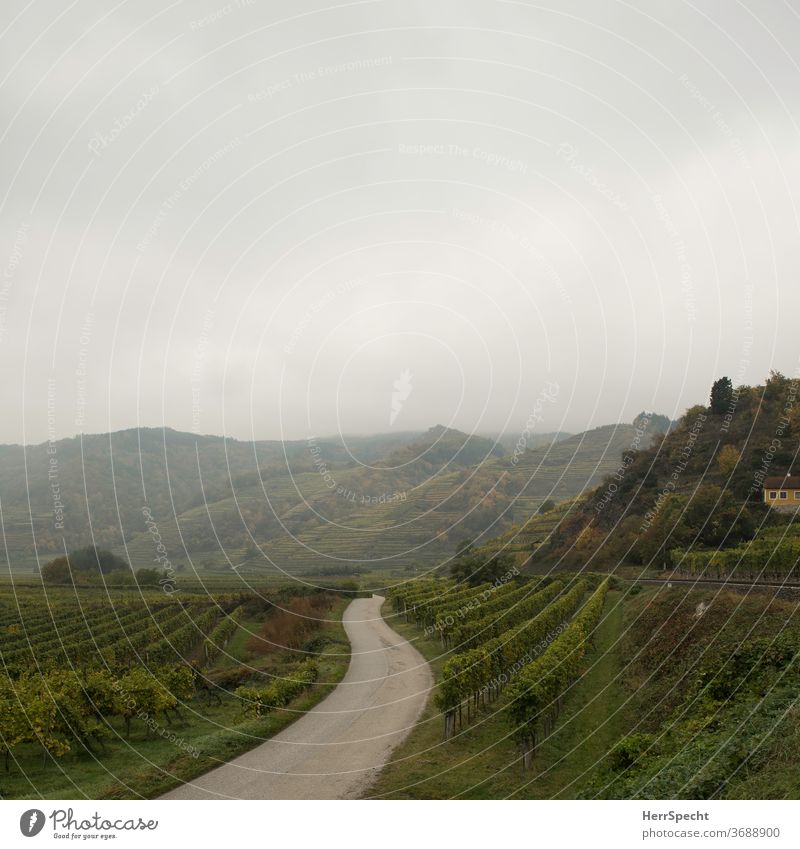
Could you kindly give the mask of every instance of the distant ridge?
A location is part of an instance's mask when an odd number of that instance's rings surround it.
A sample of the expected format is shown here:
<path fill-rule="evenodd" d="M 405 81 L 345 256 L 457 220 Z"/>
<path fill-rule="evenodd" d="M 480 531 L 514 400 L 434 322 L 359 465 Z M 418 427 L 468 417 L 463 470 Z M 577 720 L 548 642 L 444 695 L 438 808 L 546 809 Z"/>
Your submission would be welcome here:
<path fill-rule="evenodd" d="M 153 565 L 155 543 L 142 515 L 145 507 L 153 518 L 172 565 L 219 571 L 237 569 L 306 572 L 344 568 L 410 567 L 446 559 L 459 539 L 487 538 L 529 518 L 545 498 L 561 501 L 581 493 L 618 465 L 619 457 L 634 436 L 632 425 L 615 425 L 572 436 L 555 434 L 514 457 L 512 449 L 483 435 L 470 435 L 437 423 L 427 431 L 286 441 L 263 440 L 252 442 L 161 428 L 137 428 L 30 446 L 0 446 L 0 501 L 11 569 L 28 572 L 67 548 L 94 544 L 112 549 L 137 566 Z M 63 530 L 57 527 L 52 487 L 55 480 L 63 510 Z"/>

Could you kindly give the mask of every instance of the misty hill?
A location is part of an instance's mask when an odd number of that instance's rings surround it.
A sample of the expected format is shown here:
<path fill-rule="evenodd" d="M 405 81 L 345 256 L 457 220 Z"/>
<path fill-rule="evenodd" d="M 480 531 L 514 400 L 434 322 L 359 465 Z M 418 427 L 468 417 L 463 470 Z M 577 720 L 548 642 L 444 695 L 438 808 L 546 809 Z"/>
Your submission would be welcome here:
<path fill-rule="evenodd" d="M 436 442 L 437 430 L 371 467 L 326 468 L 325 475 L 318 472 L 273 477 L 261 487 L 238 488 L 234 496 L 187 512 L 160 526 L 162 537 L 178 557 L 218 568 L 234 565 L 247 571 L 278 570 L 307 573 L 322 570 L 424 566 L 446 561 L 460 540 L 489 538 L 529 518 L 545 499 L 562 500 L 583 493 L 619 464 L 619 456 L 636 436 L 632 425 L 614 425 L 595 429 L 559 442 L 547 448 L 527 451 L 518 457 L 490 453 L 483 462 L 455 469 L 452 461 L 439 474 L 431 474 L 427 461 L 397 465 L 395 461 Z M 145 562 L 153 543 L 143 534 L 130 541 L 127 554 L 136 562 Z M 483 456 L 489 446 L 452 430 L 446 438 L 464 441 Z"/>
<path fill-rule="evenodd" d="M 154 542 L 142 512 L 147 506 L 173 566 L 298 572 L 433 564 L 448 557 L 463 538 L 487 539 L 529 519 L 545 499 L 560 501 L 584 493 L 618 465 L 620 456 L 637 438 L 632 424 L 602 427 L 523 452 L 504 454 L 492 440 L 437 425 L 424 433 L 251 442 L 158 429 L 141 429 L 65 440 L 31 447 L 0 446 L 0 500 L 12 568 L 32 569 L 37 551 L 42 562 L 62 552 L 62 533 L 70 549 L 90 544 L 111 548 L 138 567 L 154 563 Z M 63 531 L 56 527 L 52 485 L 55 480 L 63 507 Z"/>
<path fill-rule="evenodd" d="M 232 496 L 237 487 L 257 485 L 261 478 L 312 470 L 315 464 L 307 441 L 243 441 L 215 436 L 201 436 L 165 428 L 142 428 L 97 435 L 88 435 L 30 446 L 0 445 L 0 504 L 8 554 L 15 569 L 32 567 L 37 549 L 41 558 L 63 553 L 62 536 L 70 549 L 92 543 L 107 547 L 118 547 L 144 529 L 142 510 L 146 505 L 156 517 L 170 517 Z M 321 460 L 333 466 L 355 465 L 352 454 L 373 459 L 409 440 L 416 434 L 395 434 L 384 437 L 350 437 L 346 448 L 340 439 L 320 439 L 317 444 Z"/>
<path fill-rule="evenodd" d="M 427 468 L 438 473 L 454 468 L 476 465 L 493 456 L 500 456 L 503 452 L 502 448 L 486 437 L 471 435 L 440 425 L 436 425 L 407 444 L 391 451 L 379 465 L 389 468 L 413 464 L 416 468 Z"/>
<path fill-rule="evenodd" d="M 530 449 L 541 448 L 546 447 L 568 438 L 574 434 L 564 431 L 554 431 L 539 433 L 535 432 L 526 437 L 526 447 Z M 500 433 L 491 432 L 480 434 L 497 443 L 504 453 L 513 453 L 520 439 L 519 434 L 510 432 Z"/>

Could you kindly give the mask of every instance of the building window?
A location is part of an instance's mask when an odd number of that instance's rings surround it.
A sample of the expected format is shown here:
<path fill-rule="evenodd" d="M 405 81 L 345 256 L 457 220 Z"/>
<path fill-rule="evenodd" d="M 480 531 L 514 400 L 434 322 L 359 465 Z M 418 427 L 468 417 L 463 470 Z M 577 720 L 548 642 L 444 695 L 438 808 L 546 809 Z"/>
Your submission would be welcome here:
<path fill-rule="evenodd" d="M 775 491 L 770 491 L 769 494 L 769 498 L 771 499 L 775 499 L 777 496 L 777 492 Z"/>
<path fill-rule="evenodd" d="M 800 500 L 800 490 L 795 490 L 794 492 L 794 496 L 795 500 Z"/>
<path fill-rule="evenodd" d="M 787 499 L 788 497 L 788 492 L 784 490 L 782 491 L 780 491 L 780 499 Z"/>

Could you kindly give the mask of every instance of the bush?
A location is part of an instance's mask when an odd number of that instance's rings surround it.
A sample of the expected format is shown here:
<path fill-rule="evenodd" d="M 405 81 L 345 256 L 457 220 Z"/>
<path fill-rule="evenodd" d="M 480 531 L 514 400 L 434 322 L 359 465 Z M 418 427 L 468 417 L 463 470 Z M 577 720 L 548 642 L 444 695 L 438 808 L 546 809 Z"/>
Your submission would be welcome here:
<path fill-rule="evenodd" d="M 614 746 L 609 755 L 609 765 L 612 770 L 619 772 L 632 768 L 653 746 L 654 739 L 653 735 L 645 733 L 636 733 L 623 738 Z"/>
<path fill-rule="evenodd" d="M 265 687 L 246 686 L 237 688 L 235 695 L 241 699 L 243 714 L 248 717 L 262 717 L 274 709 L 284 707 L 317 680 L 319 671 L 317 664 L 313 661 L 305 661 L 293 672 L 285 678 L 276 678 L 272 683 Z"/>
<path fill-rule="evenodd" d="M 131 574 L 129 564 L 122 558 L 109 551 L 90 546 L 70 553 L 66 556 L 58 557 L 44 565 L 41 570 L 43 583 L 54 584 L 74 583 L 79 584 L 102 582 L 102 577 L 121 572 L 127 575 Z"/>
<path fill-rule="evenodd" d="M 247 648 L 255 654 L 264 655 L 276 652 L 299 649 L 322 625 L 326 615 L 333 603 L 333 596 L 328 593 L 313 593 L 290 599 L 283 608 L 276 608 L 269 616 L 257 635 L 252 636 L 247 643 Z"/>

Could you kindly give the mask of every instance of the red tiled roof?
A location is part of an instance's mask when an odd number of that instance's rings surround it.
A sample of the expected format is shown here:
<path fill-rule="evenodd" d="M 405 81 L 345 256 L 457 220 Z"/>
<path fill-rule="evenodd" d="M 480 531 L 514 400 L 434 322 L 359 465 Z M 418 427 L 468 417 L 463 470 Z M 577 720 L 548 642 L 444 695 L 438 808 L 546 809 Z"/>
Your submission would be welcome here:
<path fill-rule="evenodd" d="M 774 476 L 765 478 L 763 485 L 763 489 L 800 489 L 800 475 L 787 475 L 782 477 Z"/>

